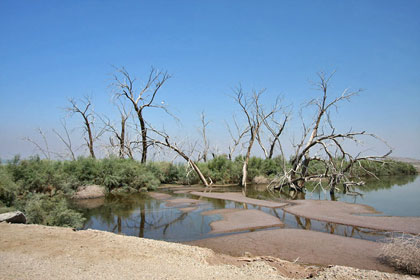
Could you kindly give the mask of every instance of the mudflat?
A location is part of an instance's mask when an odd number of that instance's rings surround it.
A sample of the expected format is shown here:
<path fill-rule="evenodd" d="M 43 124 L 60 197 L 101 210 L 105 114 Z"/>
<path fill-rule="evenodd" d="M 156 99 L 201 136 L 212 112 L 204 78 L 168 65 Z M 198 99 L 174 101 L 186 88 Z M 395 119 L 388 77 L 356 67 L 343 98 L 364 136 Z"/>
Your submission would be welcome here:
<path fill-rule="evenodd" d="M 227 254 L 233 256 L 242 256 L 245 254 L 251 254 L 256 256 L 265 255 L 271 256 L 290 261 L 322 265 L 337 265 L 348 266 L 363 269 L 377 270 L 387 272 L 394 272 L 393 268 L 381 263 L 378 257 L 380 253 L 381 243 L 334 235 L 320 232 L 295 229 L 275 229 L 269 230 L 236 234 L 188 242 L 185 244 L 195 245 L 211 249 L 218 253 Z"/>
<path fill-rule="evenodd" d="M 295 204 L 283 208 L 283 210 L 292 214 L 306 218 L 335 223 L 372 229 L 381 230 L 401 232 L 415 234 L 420 234 L 420 217 L 373 216 L 362 216 L 358 214 L 373 214 L 378 213 L 371 207 L 366 205 L 349 203 L 337 201 L 315 200 L 299 200 L 292 202 Z"/>
<path fill-rule="evenodd" d="M 255 199 L 246 197 L 242 193 L 234 192 L 215 193 L 195 192 L 191 192 L 190 194 L 197 196 L 210 198 L 228 200 L 241 203 L 245 203 L 254 205 L 259 206 L 271 208 L 279 208 L 288 205 L 287 203 L 282 203 L 264 200 Z"/>
<path fill-rule="evenodd" d="M 202 215 L 221 215 L 223 219 L 221 220 L 215 221 L 210 224 L 212 229 L 211 233 L 218 233 L 239 231 L 257 229 L 272 227 L 277 227 L 284 226 L 280 219 L 277 218 L 262 211 L 253 209 L 254 210 L 240 209 L 235 209 L 222 209 L 207 211 L 202 213 Z"/>

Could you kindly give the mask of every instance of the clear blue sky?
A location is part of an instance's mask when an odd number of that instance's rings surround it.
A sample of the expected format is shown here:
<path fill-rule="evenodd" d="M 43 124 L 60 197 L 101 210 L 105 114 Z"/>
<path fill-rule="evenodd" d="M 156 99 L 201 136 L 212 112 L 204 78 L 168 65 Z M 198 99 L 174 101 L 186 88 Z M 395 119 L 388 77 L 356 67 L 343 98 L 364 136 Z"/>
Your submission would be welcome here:
<path fill-rule="evenodd" d="M 96 111 L 110 114 L 114 110 L 110 104 L 110 74 L 113 70 L 111 65 L 124 66 L 134 75 L 140 78 L 146 73 L 151 65 L 169 71 L 173 76 L 161 91 L 161 97 L 180 118 L 189 132 L 196 133 L 200 111 L 205 110 L 212 122 L 211 133 L 223 141 L 218 130 L 237 108 L 230 98 L 231 88 L 240 83 L 247 89 L 268 88 L 268 97 L 283 94 L 286 103 L 292 104 L 296 110 L 302 102 L 314 96 L 309 80 L 316 80 L 315 72 L 337 70 L 332 92 L 337 94 L 346 87 L 366 89 L 349 104 L 344 104 L 336 116 L 338 128 L 366 129 L 383 137 L 395 148 L 395 155 L 420 158 L 420 1 L 242 1 L 14 1 L 0 0 L 0 158 L 8 158 L 19 153 L 25 156 L 34 149 L 21 139 L 25 136 L 33 136 L 36 128 L 51 129 L 57 126 L 68 98 L 92 94 Z M 157 113 L 149 116 L 155 124 L 163 120 Z"/>

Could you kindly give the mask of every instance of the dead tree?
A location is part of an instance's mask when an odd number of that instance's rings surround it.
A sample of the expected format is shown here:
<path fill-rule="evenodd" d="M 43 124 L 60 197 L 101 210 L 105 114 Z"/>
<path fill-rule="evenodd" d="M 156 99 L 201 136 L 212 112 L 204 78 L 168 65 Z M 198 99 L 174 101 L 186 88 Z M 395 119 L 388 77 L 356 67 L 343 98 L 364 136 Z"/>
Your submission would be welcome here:
<path fill-rule="evenodd" d="M 89 97 L 85 97 L 84 99 L 80 101 L 81 105 L 77 104 L 77 103 L 74 99 L 70 99 L 71 106 L 65 109 L 71 114 L 78 114 L 82 117 L 83 121 L 83 126 L 85 137 L 85 141 L 89 151 L 90 157 L 95 158 L 94 146 L 94 142 L 104 133 L 104 129 L 100 130 L 101 131 L 95 134 L 94 127 L 94 123 L 95 119 L 91 101 Z"/>
<path fill-rule="evenodd" d="M 248 174 L 248 165 L 251 152 L 254 143 L 257 137 L 264 122 L 279 110 L 278 97 L 276 100 L 271 110 L 267 112 L 264 112 L 264 108 L 260 102 L 260 97 L 266 90 L 254 91 L 251 96 L 247 96 L 243 91 L 241 87 L 238 87 L 234 93 L 234 98 L 237 103 L 246 117 L 247 123 L 248 129 L 247 127 L 248 133 L 247 134 L 249 138 L 247 146 L 247 149 L 243 164 L 242 173 L 242 177 L 241 184 L 246 192 L 246 186 Z"/>
<path fill-rule="evenodd" d="M 114 75 L 114 85 L 117 89 L 116 96 L 118 98 L 126 98 L 131 103 L 136 114 L 140 126 L 141 134 L 141 143 L 142 147 L 141 156 L 141 163 L 145 163 L 147 159 L 147 152 L 149 145 L 148 141 L 146 121 L 144 117 L 144 110 L 147 108 L 156 108 L 161 109 L 168 113 L 167 109 L 163 101 L 158 105 L 155 100 L 157 94 L 163 85 L 171 76 L 166 72 L 159 71 L 152 67 L 145 83 L 141 89 L 137 90 L 134 86 L 136 79 L 131 77 L 130 75 L 124 67 L 117 69 L 118 75 Z"/>
<path fill-rule="evenodd" d="M 307 127 L 303 121 L 303 134 L 300 142 L 295 147 L 295 152 L 291 161 L 292 167 L 280 177 L 280 183 L 276 188 L 281 188 L 286 185 L 297 191 L 303 191 L 306 182 L 312 180 L 320 180 L 326 177 L 331 192 L 334 192 L 336 185 L 345 179 L 349 179 L 348 174 L 354 165 L 364 160 L 380 160 L 391 153 L 391 148 L 385 155 L 379 156 L 362 156 L 360 153 L 353 157 L 346 149 L 344 143 L 349 142 L 360 143 L 361 137 L 369 137 L 386 143 L 375 135 L 363 131 L 357 132 L 349 131 L 345 133 L 337 133 L 330 117 L 330 109 L 337 108 L 337 104 L 342 101 L 349 101 L 351 97 L 359 93 L 362 90 L 352 91 L 348 89 L 344 90 L 340 96 L 332 100 L 328 100 L 328 91 L 329 83 L 333 75 L 328 76 L 323 73 L 318 73 L 319 81 L 316 86 L 323 93 L 319 99 L 313 99 L 306 105 L 316 107 L 313 122 Z M 325 172 L 318 174 L 308 174 L 308 168 L 311 161 L 319 161 L 325 166 Z"/>
<path fill-rule="evenodd" d="M 148 140 L 154 145 L 156 145 L 168 148 L 175 152 L 180 156 L 187 161 L 187 162 L 192 168 L 199 178 L 202 183 L 207 187 L 211 186 L 197 165 L 192 158 L 183 151 L 182 150 L 176 143 L 172 141 L 167 133 L 152 128 L 148 128 L 154 133 L 153 137 L 148 136 L 149 138 Z"/>

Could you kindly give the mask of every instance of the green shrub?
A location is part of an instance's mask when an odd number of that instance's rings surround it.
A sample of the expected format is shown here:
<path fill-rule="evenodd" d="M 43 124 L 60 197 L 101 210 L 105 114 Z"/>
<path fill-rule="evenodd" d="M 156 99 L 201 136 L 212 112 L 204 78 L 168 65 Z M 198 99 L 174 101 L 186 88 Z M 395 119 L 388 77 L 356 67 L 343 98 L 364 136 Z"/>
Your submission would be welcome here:
<path fill-rule="evenodd" d="M 147 167 L 162 183 L 169 184 L 178 182 L 183 175 L 184 173 L 180 170 L 184 168 L 182 164 L 174 164 L 167 162 L 155 162 L 153 163 L 148 163 Z"/>
<path fill-rule="evenodd" d="M 372 172 L 377 176 L 383 176 L 406 175 L 412 175 L 417 174 L 416 169 L 411 164 L 389 160 L 382 162 L 373 161 L 369 160 L 360 161 L 360 165 L 356 164 L 352 169 L 352 175 L 361 177 L 366 176 L 370 176 Z"/>
<path fill-rule="evenodd" d="M 145 171 L 136 175 L 133 179 L 131 186 L 132 187 L 138 190 L 142 188 L 147 188 L 147 190 L 155 190 L 160 184 L 160 180 L 155 177 L 153 173 L 149 171 Z"/>
<path fill-rule="evenodd" d="M 145 165 L 133 160 L 127 159 L 109 158 L 98 161 L 97 165 L 101 168 L 100 176 L 95 180 L 97 184 L 104 185 L 109 192 L 116 188 L 130 188 L 138 190 L 141 188 L 147 188 L 149 191 L 157 188 L 161 182 L 156 175 L 158 172 L 154 165 Z"/>
<path fill-rule="evenodd" d="M 229 183 L 238 183 L 241 177 L 240 168 L 238 169 L 235 163 L 230 160 L 224 155 L 213 158 L 213 159 L 208 162 L 207 166 L 209 170 L 209 177 L 215 182 L 224 184 Z"/>
<path fill-rule="evenodd" d="M 0 201 L 4 206 L 8 207 L 12 206 L 17 195 L 18 191 L 18 187 L 13 181 L 11 177 L 4 168 L 0 167 Z"/>
<path fill-rule="evenodd" d="M 59 188 L 63 181 L 62 174 L 60 170 L 61 163 L 48 160 L 42 160 L 38 157 L 32 157 L 31 159 L 18 161 L 8 165 L 8 171 L 12 176 L 14 181 L 23 189 L 30 192 L 44 192 L 53 188 Z"/>
<path fill-rule="evenodd" d="M 101 161 L 88 157 L 89 158 L 80 157 L 75 161 L 65 161 L 63 164 L 63 173 L 67 176 L 73 176 L 76 181 L 81 185 L 96 184 L 98 183 L 98 179 L 100 179 L 101 169 Z"/>
<path fill-rule="evenodd" d="M 67 201 L 64 197 L 58 196 L 54 197 L 50 197 L 46 195 L 40 194 L 34 194 L 29 198 L 24 210 L 28 223 L 42 224 L 46 225 L 55 226 L 63 226 L 68 227 L 81 228 L 85 220 L 82 215 L 82 214 L 70 208 Z"/>

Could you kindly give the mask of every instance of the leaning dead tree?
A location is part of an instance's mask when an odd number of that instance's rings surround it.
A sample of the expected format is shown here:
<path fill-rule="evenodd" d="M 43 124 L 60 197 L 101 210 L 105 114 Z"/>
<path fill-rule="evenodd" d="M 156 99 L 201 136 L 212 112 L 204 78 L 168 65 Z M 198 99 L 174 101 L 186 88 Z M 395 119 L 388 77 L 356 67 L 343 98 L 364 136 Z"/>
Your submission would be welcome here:
<path fill-rule="evenodd" d="M 264 108 L 260 102 L 260 99 L 265 90 L 255 91 L 250 95 L 245 94 L 242 88 L 238 87 L 234 92 L 234 99 L 240 107 L 246 118 L 247 124 L 246 134 L 248 138 L 247 148 L 243 163 L 241 184 L 245 191 L 248 177 L 248 165 L 253 145 L 259 134 L 261 128 L 266 120 L 276 113 L 279 109 L 279 101 L 278 97 L 270 110 L 266 112 Z"/>
<path fill-rule="evenodd" d="M 167 109 L 164 102 L 158 103 L 155 100 L 157 94 L 166 81 L 171 77 L 167 72 L 159 71 L 152 67 L 145 83 L 140 89 L 135 89 L 135 83 L 136 79 L 131 77 L 130 75 L 124 67 L 117 69 L 118 75 L 114 75 L 114 86 L 116 87 L 117 91 L 115 95 L 118 98 L 126 98 L 132 106 L 137 116 L 141 132 L 141 145 L 142 149 L 141 154 L 141 163 L 145 163 L 147 159 L 147 152 L 150 145 L 148 141 L 146 121 L 144 115 L 145 110 L 149 108 L 156 108 L 161 109 L 168 113 Z"/>
<path fill-rule="evenodd" d="M 364 156 L 360 153 L 353 155 L 347 150 L 349 145 L 361 145 L 363 136 L 383 142 L 389 148 L 385 142 L 375 135 L 364 131 L 356 132 L 351 130 L 344 133 L 338 133 L 330 117 L 330 109 L 337 108 L 337 104 L 343 101 L 348 101 L 354 96 L 358 94 L 361 90 L 352 91 L 346 88 L 340 96 L 333 99 L 329 99 L 328 92 L 329 84 L 333 74 L 328 76 L 324 73 L 318 73 L 319 81 L 316 85 L 321 92 L 321 97 L 313 99 L 304 107 L 315 107 L 315 113 L 312 123 L 307 126 L 302 120 L 303 126 L 303 134 L 299 143 L 294 145 L 295 151 L 291 161 L 291 168 L 283 171 L 280 177 L 280 182 L 276 188 L 279 189 L 286 185 L 297 191 L 303 191 L 306 182 L 310 181 L 319 180 L 320 185 L 322 180 L 327 180 L 330 191 L 332 194 L 337 186 L 341 181 L 347 186 L 361 184 L 363 182 L 355 182 L 351 176 L 351 172 L 354 166 L 363 167 L 361 163 L 364 160 L 374 160 L 379 161 L 391 153 L 391 148 L 384 155 L 376 156 Z M 324 168 L 322 173 L 310 174 L 308 172 L 310 163 L 315 161 L 320 162 Z"/>
<path fill-rule="evenodd" d="M 149 136 L 148 140 L 155 146 L 159 146 L 168 148 L 175 152 L 180 156 L 187 161 L 188 165 L 192 168 L 199 178 L 202 183 L 207 187 L 211 186 L 211 182 L 210 185 L 207 180 L 197 165 L 192 158 L 179 147 L 176 142 L 172 141 L 167 133 L 151 128 L 149 128 L 152 133 L 153 131 L 153 136 Z"/>
<path fill-rule="evenodd" d="M 71 115 L 76 114 L 80 115 L 83 120 L 83 127 L 85 136 L 84 138 L 89 151 L 90 157 L 95 158 L 94 146 L 94 142 L 105 132 L 103 129 L 96 133 L 94 127 L 94 123 L 95 119 L 94 114 L 92 107 L 92 103 L 89 97 L 85 97 L 84 99 L 80 100 L 79 104 L 73 99 L 69 100 L 71 106 L 67 107 L 66 109 Z"/>

